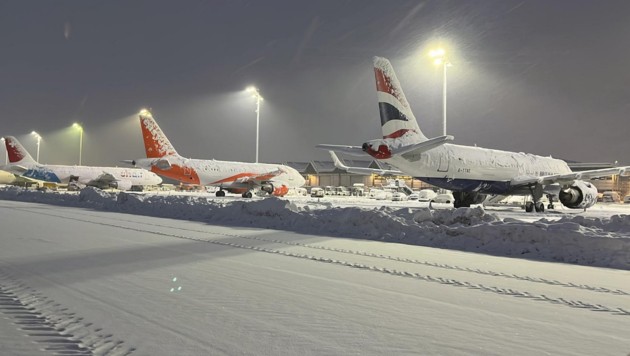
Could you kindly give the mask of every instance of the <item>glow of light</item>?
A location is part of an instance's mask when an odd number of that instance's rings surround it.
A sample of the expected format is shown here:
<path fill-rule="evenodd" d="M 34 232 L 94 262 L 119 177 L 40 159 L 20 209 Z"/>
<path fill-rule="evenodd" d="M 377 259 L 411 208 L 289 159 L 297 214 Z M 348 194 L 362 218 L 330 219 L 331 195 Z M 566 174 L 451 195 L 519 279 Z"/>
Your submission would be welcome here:
<path fill-rule="evenodd" d="M 441 58 L 437 58 L 434 60 L 434 64 L 436 65 L 440 65 L 443 64 L 443 59 Z"/>
<path fill-rule="evenodd" d="M 82 126 L 75 122 L 76 123 L 73 123 L 72 127 L 77 129 L 81 131 L 83 130 Z"/>

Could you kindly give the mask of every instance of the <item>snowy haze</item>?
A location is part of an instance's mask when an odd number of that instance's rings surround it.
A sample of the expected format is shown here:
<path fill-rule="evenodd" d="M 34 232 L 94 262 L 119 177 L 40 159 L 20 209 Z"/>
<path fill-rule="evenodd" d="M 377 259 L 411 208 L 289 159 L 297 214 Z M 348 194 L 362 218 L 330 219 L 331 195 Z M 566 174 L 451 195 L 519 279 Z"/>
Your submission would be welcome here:
<path fill-rule="evenodd" d="M 45 163 L 77 163 L 79 134 L 66 128 L 78 120 L 85 128 L 83 164 L 117 165 L 119 160 L 144 156 L 136 112 L 148 106 L 179 153 L 187 157 L 253 161 L 255 153 L 255 101 L 242 91 L 247 85 L 256 85 L 265 99 L 261 112 L 260 161 L 274 162 L 328 159 L 328 155 L 313 148 L 318 143 L 358 144 L 381 135 L 371 58 L 375 55 L 390 58 L 423 131 L 429 137 L 441 134 L 441 74 L 426 55 L 434 42 L 444 44 L 454 65 L 449 71 L 448 133 L 455 135 L 456 143 L 540 154 L 580 161 L 630 163 L 626 124 L 629 73 L 623 69 L 630 56 L 626 35 L 630 29 L 625 15 L 630 9 L 626 1 L 582 2 L 567 0 L 549 2 L 497 1 L 472 2 L 360 1 L 311 2 L 271 1 L 195 2 L 191 1 L 79 2 L 5 2 L 0 5 L 0 78 L 0 133 L 20 137 L 36 129 L 43 137 L 40 156 Z M 34 139 L 26 137 L 25 145 L 35 157 Z"/>

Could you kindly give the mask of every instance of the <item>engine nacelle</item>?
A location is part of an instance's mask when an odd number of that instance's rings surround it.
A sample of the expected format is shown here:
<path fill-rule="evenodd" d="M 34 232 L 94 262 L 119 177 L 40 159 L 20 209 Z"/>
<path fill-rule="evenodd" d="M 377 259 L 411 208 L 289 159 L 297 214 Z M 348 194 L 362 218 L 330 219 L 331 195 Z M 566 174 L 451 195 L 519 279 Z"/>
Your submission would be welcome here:
<path fill-rule="evenodd" d="M 275 189 L 272 183 L 264 183 L 266 184 L 262 184 L 260 189 L 265 192 L 269 194 L 273 194 Z"/>
<path fill-rule="evenodd" d="M 289 189 L 287 186 L 283 185 L 280 186 L 275 188 L 273 192 L 274 197 L 275 196 L 279 196 L 281 197 L 287 194 L 289 190 Z"/>
<path fill-rule="evenodd" d="M 109 184 L 110 188 L 118 189 L 124 191 L 130 190 L 132 186 L 132 182 L 129 180 L 119 180 Z"/>
<path fill-rule="evenodd" d="M 571 186 L 561 189 L 559 193 L 559 199 L 562 204 L 568 208 L 575 209 L 586 209 L 591 207 L 596 204 L 598 192 L 596 187 L 589 182 L 581 181 L 575 181 Z"/>

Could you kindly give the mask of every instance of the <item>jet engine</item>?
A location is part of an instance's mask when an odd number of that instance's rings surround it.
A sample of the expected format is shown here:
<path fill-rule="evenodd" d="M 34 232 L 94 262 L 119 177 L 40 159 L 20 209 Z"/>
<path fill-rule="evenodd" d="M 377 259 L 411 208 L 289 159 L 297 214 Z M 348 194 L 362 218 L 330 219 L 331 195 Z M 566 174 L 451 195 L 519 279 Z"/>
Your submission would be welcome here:
<path fill-rule="evenodd" d="M 568 208 L 577 209 L 584 209 L 589 208 L 596 204 L 598 192 L 596 187 L 589 182 L 581 181 L 575 181 L 571 186 L 562 188 L 559 193 L 559 199 L 562 204 Z"/>
<path fill-rule="evenodd" d="M 273 192 L 274 197 L 275 196 L 279 196 L 281 197 L 287 194 L 289 190 L 289 189 L 287 186 L 283 185 L 280 186 L 275 188 Z"/>
<path fill-rule="evenodd" d="M 118 189 L 124 191 L 130 190 L 132 186 L 132 182 L 129 180 L 117 180 L 119 181 L 112 182 L 108 185 L 110 185 L 110 188 Z"/>
<path fill-rule="evenodd" d="M 269 194 L 273 194 L 275 189 L 272 183 L 266 183 L 261 185 L 261 190 Z"/>

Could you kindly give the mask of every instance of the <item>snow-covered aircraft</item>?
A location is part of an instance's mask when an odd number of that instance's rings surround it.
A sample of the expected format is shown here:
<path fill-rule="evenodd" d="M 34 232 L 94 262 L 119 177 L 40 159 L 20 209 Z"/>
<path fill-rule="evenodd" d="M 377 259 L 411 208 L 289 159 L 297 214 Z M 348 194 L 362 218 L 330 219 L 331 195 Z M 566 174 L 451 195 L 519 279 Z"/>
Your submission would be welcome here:
<path fill-rule="evenodd" d="M 15 137 L 5 136 L 5 143 L 10 163 L 2 168 L 2 169 L 30 180 L 66 184 L 74 182 L 80 185 L 91 186 L 102 188 L 116 188 L 122 190 L 128 190 L 133 186 L 159 185 L 163 180 L 157 175 L 144 169 L 111 167 L 80 166 L 62 165 L 47 165 L 36 162 Z"/>
<path fill-rule="evenodd" d="M 298 171 L 285 165 L 277 164 L 234 162 L 214 160 L 190 159 L 180 156 L 160 128 L 148 110 L 142 110 L 139 115 L 140 123 L 147 157 L 128 162 L 166 177 L 189 184 L 220 187 L 215 196 L 225 196 L 225 191 L 241 194 L 246 198 L 252 198 L 252 192 L 260 191 L 277 196 L 284 196 L 292 188 L 300 187 L 305 184 L 305 180 Z"/>
<path fill-rule="evenodd" d="M 544 205 L 541 201 L 542 195 L 557 196 L 562 204 L 568 208 L 587 209 L 597 202 L 597 189 L 587 179 L 624 173 L 629 167 L 618 167 L 607 169 L 573 172 L 563 160 L 529 154 L 458 145 L 446 143 L 453 140 L 453 136 L 447 135 L 429 139 L 423 134 L 404 94 L 401 86 L 389 61 L 385 58 L 374 57 L 374 67 L 383 138 L 369 141 L 360 146 L 348 146 L 323 144 L 316 147 L 329 150 L 337 167 L 351 172 L 363 174 L 392 174 L 409 175 L 435 186 L 453 191 L 455 207 L 465 207 L 483 202 L 488 194 L 507 195 L 531 195 L 534 200 L 526 205 L 526 211 L 544 212 Z M 359 156 L 367 154 L 392 166 L 398 170 L 382 170 L 344 166 L 333 151 Z M 553 208 L 552 200 L 548 207 Z"/>

